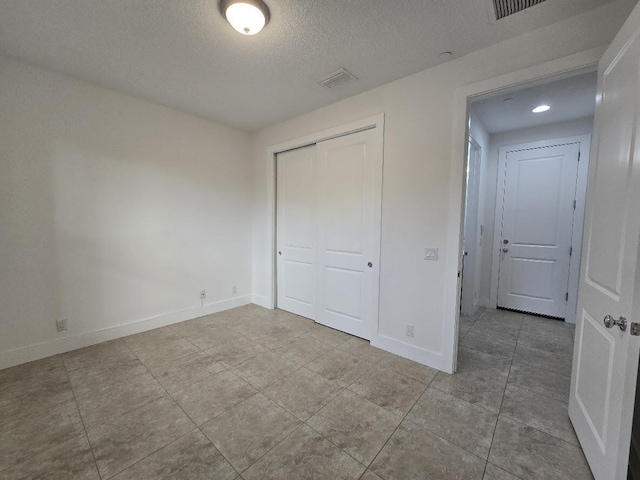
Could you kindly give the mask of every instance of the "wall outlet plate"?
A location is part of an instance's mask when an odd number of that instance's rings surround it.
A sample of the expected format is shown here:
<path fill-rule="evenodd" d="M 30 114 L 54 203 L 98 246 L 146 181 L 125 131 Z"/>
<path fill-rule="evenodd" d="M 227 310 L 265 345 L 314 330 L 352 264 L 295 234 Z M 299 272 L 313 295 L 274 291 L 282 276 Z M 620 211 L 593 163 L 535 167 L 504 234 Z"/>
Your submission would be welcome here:
<path fill-rule="evenodd" d="M 424 258 L 425 260 L 436 261 L 438 260 L 438 248 L 434 248 L 426 247 L 424 253 Z"/>
<path fill-rule="evenodd" d="M 205 299 L 206 297 L 206 291 L 204 290 L 203 289 L 200 293 L 200 299 Z"/>
<path fill-rule="evenodd" d="M 56 326 L 57 332 L 67 331 L 66 330 L 68 329 L 68 320 L 66 319 L 59 319 L 61 320 L 56 320 Z"/>
<path fill-rule="evenodd" d="M 232 288 L 232 293 L 233 295 L 237 294 L 237 288 L 238 287 L 234 286 Z"/>
<path fill-rule="evenodd" d="M 407 325 L 406 328 L 406 336 L 411 337 L 415 336 L 414 335 L 414 325 Z"/>

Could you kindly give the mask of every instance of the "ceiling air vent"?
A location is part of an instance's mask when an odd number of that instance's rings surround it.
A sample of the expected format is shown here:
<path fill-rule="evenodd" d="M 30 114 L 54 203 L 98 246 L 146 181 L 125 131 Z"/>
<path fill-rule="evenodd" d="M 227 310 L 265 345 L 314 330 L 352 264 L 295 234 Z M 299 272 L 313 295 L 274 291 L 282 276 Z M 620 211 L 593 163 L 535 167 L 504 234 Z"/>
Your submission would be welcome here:
<path fill-rule="evenodd" d="M 533 6 L 541 3 L 546 0 L 493 0 L 494 6 L 495 7 L 496 21 L 506 17 L 524 10 Z"/>
<path fill-rule="evenodd" d="M 355 76 L 343 68 L 342 68 L 335 72 L 334 72 L 319 80 L 318 79 L 318 83 L 328 89 L 332 89 L 339 86 L 343 85 L 353 80 L 358 80 Z"/>

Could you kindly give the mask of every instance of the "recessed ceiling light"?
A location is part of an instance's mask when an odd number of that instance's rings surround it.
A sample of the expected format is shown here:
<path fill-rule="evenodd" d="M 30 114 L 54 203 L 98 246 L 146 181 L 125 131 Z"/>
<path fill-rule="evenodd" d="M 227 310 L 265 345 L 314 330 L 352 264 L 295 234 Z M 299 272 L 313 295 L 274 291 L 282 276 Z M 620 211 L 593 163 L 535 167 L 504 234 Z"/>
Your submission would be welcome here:
<path fill-rule="evenodd" d="M 235 30 L 245 35 L 254 35 L 260 32 L 269 21 L 270 17 L 270 13 L 266 4 L 261 0 L 221 0 L 220 4 L 220 8 L 223 15 Z"/>
<path fill-rule="evenodd" d="M 452 52 L 448 51 L 447 51 L 440 53 L 439 58 L 442 60 L 447 60 L 451 58 L 452 56 Z"/>
<path fill-rule="evenodd" d="M 540 113 L 548 111 L 551 107 L 548 105 L 539 105 L 532 110 L 533 113 Z"/>

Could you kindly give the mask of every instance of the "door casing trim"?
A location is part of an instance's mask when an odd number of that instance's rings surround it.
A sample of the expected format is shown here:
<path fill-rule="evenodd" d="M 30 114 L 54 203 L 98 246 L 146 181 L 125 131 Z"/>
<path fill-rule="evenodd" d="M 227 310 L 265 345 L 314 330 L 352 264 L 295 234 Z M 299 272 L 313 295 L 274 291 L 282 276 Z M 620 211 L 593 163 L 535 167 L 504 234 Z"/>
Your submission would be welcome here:
<path fill-rule="evenodd" d="M 276 269 L 277 225 L 277 154 L 315 144 L 319 142 L 371 129 L 378 135 L 382 151 L 382 162 L 384 166 L 384 112 L 377 115 L 294 139 L 283 142 L 267 147 L 268 176 L 267 180 L 268 184 L 267 198 L 269 211 L 267 231 L 269 232 L 268 245 L 269 257 L 268 276 L 270 284 L 270 297 L 260 304 L 271 309 L 275 308 L 277 304 L 277 273 Z M 374 344 L 374 338 L 378 335 L 379 327 L 380 257 L 380 246 L 377 250 L 378 257 L 374 259 L 377 272 L 377 283 L 374 287 L 375 291 L 373 298 L 372 310 L 371 343 Z M 377 215 L 379 225 L 381 229 L 381 210 Z M 382 179 L 380 179 L 380 190 L 382 187 Z M 377 233 L 381 240 L 381 231 Z"/>
<path fill-rule="evenodd" d="M 454 373 L 456 369 L 458 346 L 458 331 L 460 296 L 460 279 L 458 275 L 462 259 L 462 238 L 464 215 L 462 207 L 465 201 L 465 192 L 463 180 L 463 172 L 467 163 L 466 148 L 469 131 L 468 127 L 469 109 L 471 101 L 530 86 L 542 84 L 552 81 L 596 70 L 599 61 L 606 50 L 608 46 L 601 46 L 530 67 L 458 88 L 455 94 L 449 184 L 446 261 L 444 311 L 442 338 L 442 370 L 448 373 Z"/>

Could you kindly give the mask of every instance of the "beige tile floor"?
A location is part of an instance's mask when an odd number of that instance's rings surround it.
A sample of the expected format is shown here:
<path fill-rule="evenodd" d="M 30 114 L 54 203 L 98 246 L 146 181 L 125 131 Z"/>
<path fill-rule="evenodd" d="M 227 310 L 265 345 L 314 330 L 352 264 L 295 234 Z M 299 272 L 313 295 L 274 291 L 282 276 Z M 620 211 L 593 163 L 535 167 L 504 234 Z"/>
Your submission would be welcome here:
<path fill-rule="evenodd" d="M 462 317 L 460 327 L 459 373 L 451 376 L 373 348 L 366 342 L 282 311 L 247 306 L 0 371 L 0 479 L 293 479 L 422 479 L 439 480 L 588 479 L 592 478 L 567 416 L 573 330 L 560 322 L 507 312 L 485 311 L 473 318 Z"/>

